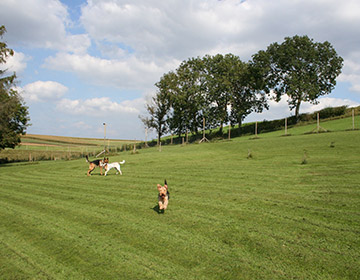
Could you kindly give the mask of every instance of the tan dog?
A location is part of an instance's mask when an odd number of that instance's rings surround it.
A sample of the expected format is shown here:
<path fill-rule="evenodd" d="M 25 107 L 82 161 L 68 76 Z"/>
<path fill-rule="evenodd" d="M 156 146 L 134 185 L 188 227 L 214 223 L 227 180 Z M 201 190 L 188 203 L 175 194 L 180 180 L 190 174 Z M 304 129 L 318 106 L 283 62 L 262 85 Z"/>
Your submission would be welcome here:
<path fill-rule="evenodd" d="M 167 209 L 169 198 L 170 200 L 170 195 L 168 189 L 167 183 L 165 179 L 164 186 L 162 186 L 159 184 L 158 183 L 157 188 L 159 192 L 158 198 L 159 210 L 160 211 L 165 212 L 163 211 Z"/>
<path fill-rule="evenodd" d="M 89 168 L 87 174 L 87 176 L 91 176 L 91 172 L 98 166 L 100 167 L 100 172 L 102 176 L 102 170 L 106 163 L 107 164 L 109 161 L 109 159 L 104 157 L 104 159 L 102 160 L 95 160 L 90 162 L 88 157 L 86 154 L 86 162 L 90 163 L 89 164 Z"/>

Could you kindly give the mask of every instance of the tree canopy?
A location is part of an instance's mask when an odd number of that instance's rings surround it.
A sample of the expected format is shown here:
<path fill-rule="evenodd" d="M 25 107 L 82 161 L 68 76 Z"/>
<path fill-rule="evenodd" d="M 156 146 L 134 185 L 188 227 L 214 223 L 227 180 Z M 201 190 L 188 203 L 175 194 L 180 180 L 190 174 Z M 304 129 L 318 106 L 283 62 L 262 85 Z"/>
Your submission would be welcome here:
<path fill-rule="evenodd" d="M 341 73 L 341 69 L 343 65 L 343 60 L 336 52 L 330 43 L 326 41 L 322 43 L 315 42 L 307 36 L 295 36 L 293 37 L 286 37 L 282 44 L 274 43 L 269 46 L 266 51 L 260 51 L 253 56 L 253 64 L 262 69 L 266 74 L 266 86 L 274 91 L 276 100 L 279 101 L 284 93 L 288 96 L 288 103 L 291 110 L 295 109 L 295 116 L 298 118 L 301 102 L 309 102 L 316 105 L 319 97 L 330 93 L 334 88 L 336 84 L 336 78 Z"/>
<path fill-rule="evenodd" d="M 262 83 L 255 82 L 256 76 L 249 79 L 251 70 L 249 64 L 241 61 L 237 56 L 231 54 L 223 55 L 219 54 L 214 56 L 207 55 L 202 58 L 192 58 L 182 62 L 175 72 L 170 72 L 162 76 L 159 82 L 155 84 L 158 89 L 156 94 L 151 103 L 147 104 L 147 110 L 151 118 L 142 118 L 144 124 L 148 127 L 154 128 L 158 133 L 158 137 L 163 134 L 165 130 L 170 130 L 179 135 L 188 131 L 196 133 L 203 128 L 203 118 L 206 119 L 207 128 L 214 128 L 220 125 L 220 134 L 224 124 L 230 122 L 233 124 L 241 124 L 242 120 L 249 114 L 254 111 L 262 111 L 267 105 L 264 92 L 257 85 Z M 157 113 L 161 111 L 160 115 Z"/>
<path fill-rule="evenodd" d="M 0 149 L 9 148 L 13 148 L 20 143 L 21 140 L 20 135 L 25 133 L 29 121 L 28 110 L 18 93 L 14 88 L 16 77 L 15 73 L 9 76 L 6 76 L 6 69 L 4 70 L 0 69 L 0 116 L 1 114 L 0 123 Z M 8 48 L 6 43 L 0 41 L 0 64 L 5 64 L 8 57 L 14 55 L 14 51 L 12 49 Z M 0 26 L 0 39 L 6 31 L 4 26 Z"/>

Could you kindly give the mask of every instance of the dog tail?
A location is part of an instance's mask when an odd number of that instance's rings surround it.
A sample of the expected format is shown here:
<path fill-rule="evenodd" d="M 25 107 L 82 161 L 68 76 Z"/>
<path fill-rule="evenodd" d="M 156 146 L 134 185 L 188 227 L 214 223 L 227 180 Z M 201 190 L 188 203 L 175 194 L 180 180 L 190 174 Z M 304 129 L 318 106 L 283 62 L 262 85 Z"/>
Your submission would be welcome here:
<path fill-rule="evenodd" d="M 124 160 L 120 162 L 118 163 L 120 164 L 124 164 L 125 162 L 125 160 Z"/>
<path fill-rule="evenodd" d="M 86 155 L 85 158 L 86 158 L 86 162 L 89 162 L 88 155 Z"/>
<path fill-rule="evenodd" d="M 167 191 L 168 200 L 170 200 L 170 194 L 168 190 L 168 188 Z M 164 181 L 164 185 L 166 186 L 167 189 L 167 183 L 166 178 Z"/>

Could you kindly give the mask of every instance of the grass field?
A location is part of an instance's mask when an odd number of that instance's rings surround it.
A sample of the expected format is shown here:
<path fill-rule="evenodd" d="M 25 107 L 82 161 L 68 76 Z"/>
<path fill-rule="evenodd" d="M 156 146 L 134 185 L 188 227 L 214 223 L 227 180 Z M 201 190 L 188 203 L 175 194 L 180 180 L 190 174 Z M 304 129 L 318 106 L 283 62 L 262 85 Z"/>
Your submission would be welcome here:
<path fill-rule="evenodd" d="M 123 177 L 111 170 L 107 177 L 100 176 L 98 168 L 91 177 L 86 177 L 87 163 L 83 160 L 34 162 L 5 164 L 0 166 L 0 279 L 360 279 L 360 130 L 305 135 L 291 130 L 289 137 L 280 137 L 278 132 L 260 135 L 259 140 L 247 137 L 207 144 L 164 146 L 161 152 L 156 148 L 142 149 L 137 155 L 127 152 L 111 157 L 110 161 L 127 160 L 122 167 Z M 156 184 L 162 183 L 166 177 L 171 195 L 168 209 L 163 215 L 156 212 L 157 195 Z M 314 125 L 302 128 L 304 132 L 313 130 Z M 341 124 L 329 122 L 327 129 Z"/>
<path fill-rule="evenodd" d="M 48 147 L 53 150 L 58 150 L 65 151 L 69 149 L 76 151 L 82 151 L 86 149 L 90 151 L 96 149 L 103 149 L 104 146 L 113 148 L 120 147 L 123 145 L 137 143 L 138 141 L 125 140 L 107 139 L 104 142 L 104 139 L 87 138 L 69 137 L 56 136 L 40 135 L 34 135 L 28 134 L 21 137 L 21 145 L 16 149 L 25 150 L 31 150 L 44 149 L 44 147 Z"/>
<path fill-rule="evenodd" d="M 112 153 L 126 149 L 131 149 L 134 144 L 141 142 L 134 140 L 126 140 L 106 139 L 106 141 L 103 139 L 85 138 L 39 135 L 31 135 L 28 134 L 21 137 L 21 144 L 14 149 L 7 149 L 0 151 L 0 161 L 7 162 L 32 161 L 47 160 L 72 159 L 83 157 L 86 154 L 94 156 L 104 150 L 104 147 Z"/>

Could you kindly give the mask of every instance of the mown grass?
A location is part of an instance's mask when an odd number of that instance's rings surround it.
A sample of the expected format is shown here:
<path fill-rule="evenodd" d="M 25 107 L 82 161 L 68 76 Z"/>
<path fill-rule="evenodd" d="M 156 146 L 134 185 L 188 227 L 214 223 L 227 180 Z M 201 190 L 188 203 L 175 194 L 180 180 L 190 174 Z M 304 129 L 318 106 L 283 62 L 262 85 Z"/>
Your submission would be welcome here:
<path fill-rule="evenodd" d="M 360 130 L 285 137 L 268 134 L 258 139 L 240 138 L 235 140 L 206 144 L 163 146 L 160 153 L 157 148 L 143 149 L 135 156 L 128 152 L 109 158 L 113 161 L 125 159 L 126 163 L 122 167 L 123 177 L 111 170 L 106 178 L 99 175 L 98 169 L 91 178 L 86 176 L 87 166 L 84 160 L 8 164 L 0 166 L 0 274 L 3 279 L 359 279 L 360 239 L 360 174 L 359 147 Z M 167 178 L 171 196 L 168 210 L 163 214 L 158 214 L 155 207 L 157 198 L 156 184 Z M 301 164 L 305 152 L 307 156 L 307 164 Z M 247 158 L 250 150 L 252 158 Z"/>

